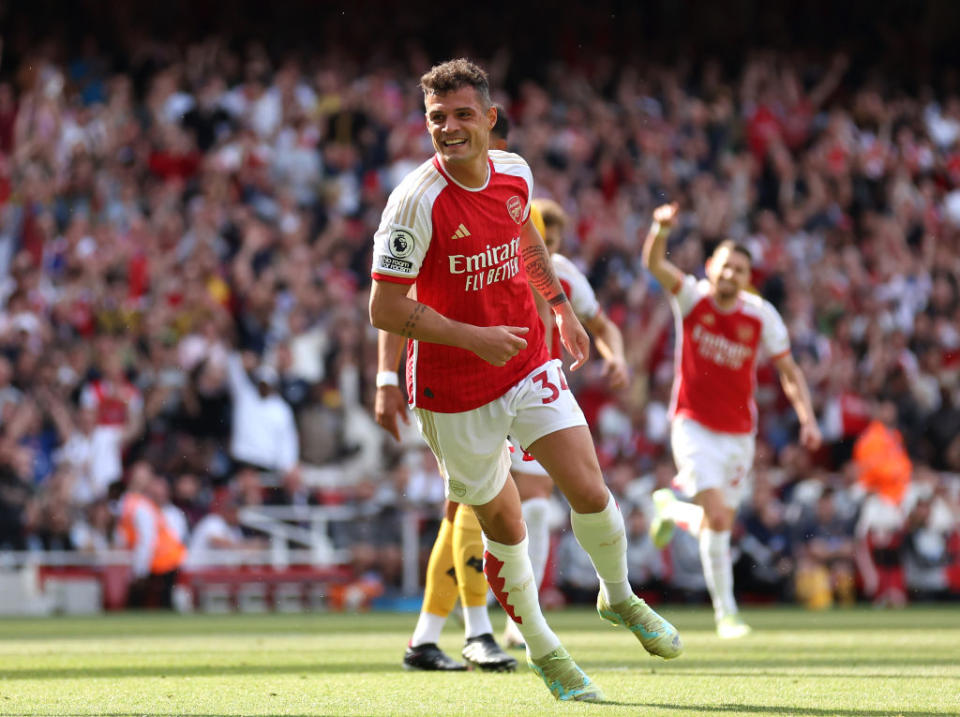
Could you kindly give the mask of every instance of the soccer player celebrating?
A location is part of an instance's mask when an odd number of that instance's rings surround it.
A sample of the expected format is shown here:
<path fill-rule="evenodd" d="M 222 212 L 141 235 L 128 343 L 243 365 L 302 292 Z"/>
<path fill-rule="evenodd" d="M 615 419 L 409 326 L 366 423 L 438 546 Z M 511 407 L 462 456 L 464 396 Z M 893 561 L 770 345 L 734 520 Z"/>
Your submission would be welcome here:
<path fill-rule="evenodd" d="M 671 443 L 678 472 L 673 485 L 694 503 L 678 501 L 671 489 L 662 489 L 652 494 L 656 513 L 650 531 L 658 548 L 667 545 L 677 524 L 699 537 L 700 555 L 705 578 L 715 613 L 717 632 L 721 638 L 740 638 L 751 631 L 739 615 L 733 592 L 730 534 L 737 506 L 741 502 L 753 461 L 757 411 L 753 397 L 757 354 L 761 345 L 774 362 L 785 392 L 800 420 L 800 444 L 814 451 L 822 442 L 805 379 L 790 353 L 789 337 L 784 323 L 772 304 L 747 291 L 751 273 L 751 255 L 745 247 L 730 240 L 721 242 L 707 262 L 705 281 L 687 275 L 665 258 L 665 242 L 678 212 L 676 204 L 658 206 L 643 248 L 643 263 L 669 294 L 677 325 L 677 375 L 673 389 Z"/>
<path fill-rule="evenodd" d="M 482 569 L 483 547 L 480 525 L 471 507 L 447 500 L 445 513 L 427 565 L 423 605 L 403 658 L 404 668 L 432 671 L 463 671 L 467 666 L 450 658 L 437 645 L 443 627 L 459 596 L 463 610 L 465 639 L 462 655 L 472 666 L 485 671 L 508 672 L 516 668 L 517 660 L 504 652 L 495 641 L 487 608 L 488 585 Z M 377 423 L 399 441 L 399 420 L 409 423 L 404 397 L 400 390 L 397 369 L 403 349 L 403 338 L 380 329 L 378 333 L 378 374 L 374 412 Z M 492 149 L 506 150 L 509 121 L 502 107 L 496 104 L 497 120 L 489 135 Z M 533 540 L 531 536 L 529 548 L 533 553 Z"/>
<path fill-rule="evenodd" d="M 526 644 L 528 662 L 558 700 L 602 701 L 602 692 L 574 662 L 545 621 L 539 605 L 516 485 L 509 479 L 508 434 L 513 435 L 546 468 L 571 505 L 573 531 L 595 565 L 601 585 L 598 607 L 603 618 L 630 628 L 648 651 L 670 659 L 682 652 L 678 632 L 631 592 L 627 578 L 625 529 L 619 510 L 604 484 L 584 417 L 569 390 L 558 362 L 550 361 L 527 279 L 554 309 L 561 341 L 574 358 L 573 371 L 586 361 L 590 343 L 564 294 L 538 232 L 528 220 L 532 176 L 526 162 L 516 155 L 489 149 L 489 136 L 496 119 L 485 71 L 465 60 L 454 60 L 434 67 L 421 78 L 426 108 L 426 123 L 437 154 L 407 176 L 391 194 L 375 237 L 370 313 L 373 326 L 409 338 L 406 376 L 409 399 L 421 433 L 439 461 L 449 498 L 473 506 L 485 538 L 484 571 L 497 599 L 519 627 Z M 407 296 L 411 284 L 416 286 L 416 300 Z"/>

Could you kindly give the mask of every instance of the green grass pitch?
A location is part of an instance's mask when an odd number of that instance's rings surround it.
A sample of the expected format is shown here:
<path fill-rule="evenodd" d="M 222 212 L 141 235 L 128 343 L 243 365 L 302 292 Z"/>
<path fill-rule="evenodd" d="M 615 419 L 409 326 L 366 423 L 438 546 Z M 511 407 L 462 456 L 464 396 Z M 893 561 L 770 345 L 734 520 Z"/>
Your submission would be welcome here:
<path fill-rule="evenodd" d="M 109 717 L 176 715 L 536 715 L 548 714 L 642 715 L 704 715 L 907 716 L 960 714 L 960 605 L 890 611 L 862 608 L 811 614 L 797 609 L 755 609 L 744 612 L 756 633 L 738 642 L 721 641 L 713 635 L 711 615 L 704 609 L 664 608 L 663 613 L 677 624 L 685 640 L 686 654 L 671 663 L 648 657 L 630 633 L 609 626 L 586 609 L 549 613 L 549 620 L 573 656 L 603 689 L 612 705 L 558 704 L 526 666 L 514 674 L 404 672 L 400 666 L 401 653 L 416 620 L 411 614 L 228 615 L 224 616 L 123 614 L 88 619 L 0 620 L 0 715 L 105 715 Z M 459 655 L 461 628 L 451 620 L 440 643 L 451 655 Z M 502 612 L 493 615 L 499 629 Z"/>

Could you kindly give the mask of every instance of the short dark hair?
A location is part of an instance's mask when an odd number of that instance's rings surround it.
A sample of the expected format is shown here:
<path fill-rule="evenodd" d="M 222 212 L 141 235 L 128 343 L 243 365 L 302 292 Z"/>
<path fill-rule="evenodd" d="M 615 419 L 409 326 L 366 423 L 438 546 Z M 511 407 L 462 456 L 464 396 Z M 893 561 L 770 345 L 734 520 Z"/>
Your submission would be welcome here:
<path fill-rule="evenodd" d="M 714 254 L 721 249 L 725 248 L 732 252 L 736 252 L 741 254 L 746 257 L 752 266 L 753 261 L 752 254 L 745 244 L 730 239 L 725 239 L 718 244 L 714 250 Z"/>
<path fill-rule="evenodd" d="M 491 130 L 491 135 L 498 139 L 507 140 L 510 129 L 510 121 L 503 106 L 498 103 L 493 105 L 497 112 L 497 118 L 496 122 Z"/>
<path fill-rule="evenodd" d="M 492 103 L 490 95 L 488 75 L 483 69 L 474 63 L 464 58 L 458 58 L 434 66 L 420 78 L 420 86 L 425 95 L 443 95 L 457 90 L 465 86 L 474 87 L 485 107 L 490 107 Z"/>

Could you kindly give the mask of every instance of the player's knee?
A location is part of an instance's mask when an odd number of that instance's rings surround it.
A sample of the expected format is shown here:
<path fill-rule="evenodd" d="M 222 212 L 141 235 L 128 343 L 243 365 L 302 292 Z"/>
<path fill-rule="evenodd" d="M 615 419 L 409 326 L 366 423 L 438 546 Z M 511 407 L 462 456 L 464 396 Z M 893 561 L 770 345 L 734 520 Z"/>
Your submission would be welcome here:
<path fill-rule="evenodd" d="M 611 494 L 602 480 L 598 482 L 594 481 L 585 483 L 578 487 L 574 495 L 565 495 L 573 510 L 579 513 L 595 513 L 603 511 L 607 507 Z"/>
<path fill-rule="evenodd" d="M 507 545 L 514 545 L 520 543 L 526 535 L 526 529 L 522 517 L 519 513 L 515 515 L 511 513 L 500 513 L 493 515 L 478 516 L 484 535 L 490 540 Z"/>
<path fill-rule="evenodd" d="M 706 524 L 709 529 L 715 532 L 723 532 L 731 530 L 733 521 L 731 511 L 724 506 L 718 508 L 713 510 L 704 509 L 704 515 Z"/>

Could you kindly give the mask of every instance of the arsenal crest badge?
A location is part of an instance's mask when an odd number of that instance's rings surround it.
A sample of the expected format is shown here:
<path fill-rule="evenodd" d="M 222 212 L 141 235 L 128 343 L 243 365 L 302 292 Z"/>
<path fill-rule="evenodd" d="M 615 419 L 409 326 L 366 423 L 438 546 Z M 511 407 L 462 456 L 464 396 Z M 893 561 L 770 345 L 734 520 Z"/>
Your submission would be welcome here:
<path fill-rule="evenodd" d="M 505 202 L 510 215 L 517 224 L 522 224 L 523 207 L 523 203 L 519 196 L 513 195 Z"/>

